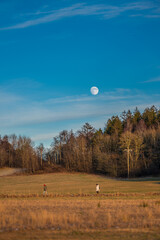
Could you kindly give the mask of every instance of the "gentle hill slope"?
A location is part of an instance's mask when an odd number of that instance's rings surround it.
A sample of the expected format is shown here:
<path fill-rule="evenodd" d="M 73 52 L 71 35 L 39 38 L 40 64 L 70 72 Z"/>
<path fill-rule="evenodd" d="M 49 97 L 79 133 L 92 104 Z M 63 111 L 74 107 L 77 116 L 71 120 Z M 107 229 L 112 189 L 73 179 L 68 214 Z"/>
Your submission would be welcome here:
<path fill-rule="evenodd" d="M 78 194 L 82 193 L 89 194 L 95 194 L 95 186 L 98 182 L 101 188 L 101 193 L 117 193 L 115 192 L 124 193 L 131 193 L 138 192 L 136 193 L 160 192 L 160 177 L 154 178 L 142 178 L 138 179 L 122 180 L 110 179 L 103 176 L 90 174 L 76 173 L 54 173 L 50 174 L 32 175 L 28 175 L 10 176 L 0 177 L 0 194 L 27 194 L 31 193 L 41 194 L 43 190 L 43 184 L 45 183 L 48 188 L 48 193 L 59 194 Z"/>

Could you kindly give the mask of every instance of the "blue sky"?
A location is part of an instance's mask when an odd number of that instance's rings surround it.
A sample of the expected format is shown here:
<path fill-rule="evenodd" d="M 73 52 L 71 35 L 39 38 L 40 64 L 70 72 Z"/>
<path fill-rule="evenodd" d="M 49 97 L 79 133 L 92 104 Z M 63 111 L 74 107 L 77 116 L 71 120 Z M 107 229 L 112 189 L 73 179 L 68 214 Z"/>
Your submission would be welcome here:
<path fill-rule="evenodd" d="M 85 122 L 89 122 L 96 128 L 103 128 L 109 117 L 119 114 L 124 110 L 134 110 L 136 106 L 142 111 L 147 107 L 153 105 L 160 108 L 160 2 L 155 0 L 149 1 L 116 1 L 92 0 L 88 1 L 58 0 L 37 0 L 33 1 L 15 0 L 0 0 L 0 118 L 0 135 L 8 134 L 25 135 L 32 138 L 36 145 L 42 142 L 48 147 L 52 141 L 53 137 L 63 130 L 79 130 Z M 90 90 L 91 86 L 98 86 L 99 94 L 95 96 L 91 95 Z"/>

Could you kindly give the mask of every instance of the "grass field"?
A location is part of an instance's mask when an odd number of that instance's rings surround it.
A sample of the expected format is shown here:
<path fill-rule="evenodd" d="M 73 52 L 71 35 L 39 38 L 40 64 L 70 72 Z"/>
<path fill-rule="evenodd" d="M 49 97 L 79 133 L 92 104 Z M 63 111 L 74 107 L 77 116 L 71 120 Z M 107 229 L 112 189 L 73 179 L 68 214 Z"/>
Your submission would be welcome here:
<path fill-rule="evenodd" d="M 98 182 L 101 188 L 101 193 L 141 193 L 141 194 L 150 192 L 151 193 L 156 192 L 160 192 L 160 177 L 154 178 L 133 179 L 129 180 L 130 181 L 125 180 L 121 180 L 109 179 L 103 176 L 88 174 L 74 173 L 76 174 L 62 173 L 56 173 L 52 174 L 21 176 L 14 176 L 0 177 L 0 194 L 41 194 L 43 190 L 43 184 L 45 183 L 48 188 L 48 193 L 57 194 L 78 194 L 82 193 L 89 194 L 95 194 L 95 186 Z"/>
<path fill-rule="evenodd" d="M 144 240 L 148 239 L 156 240 L 160 239 L 160 178 L 147 178 L 124 180 L 109 179 L 103 176 L 89 174 L 73 173 L 53 173 L 55 174 L 10 176 L 0 177 L 0 240 L 6 239 L 10 240 L 17 239 L 25 240 L 32 239 L 65 239 L 79 239 L 88 240 L 93 239 L 110 240 L 108 239 L 118 240 L 122 239 L 127 240 L 131 239 Z M 48 197 L 42 196 L 44 182 L 48 187 Z M 96 183 L 100 183 L 101 193 L 97 196 L 95 193 L 95 187 Z"/>

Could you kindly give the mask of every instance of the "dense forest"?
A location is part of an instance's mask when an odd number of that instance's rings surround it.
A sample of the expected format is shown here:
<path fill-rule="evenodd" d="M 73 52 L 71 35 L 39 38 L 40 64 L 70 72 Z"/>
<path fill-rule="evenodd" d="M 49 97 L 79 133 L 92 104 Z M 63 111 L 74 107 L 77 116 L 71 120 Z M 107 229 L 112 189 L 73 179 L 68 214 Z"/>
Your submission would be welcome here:
<path fill-rule="evenodd" d="M 143 113 L 142 113 L 136 108 L 133 113 L 129 110 L 124 112 L 119 116 L 114 116 L 109 119 L 103 129 L 95 130 L 89 123 L 85 123 L 80 130 L 76 132 L 63 130 L 58 136 L 53 138 L 53 141 L 49 149 L 44 148 L 42 143 L 36 148 L 30 138 L 19 136 L 18 138 L 16 135 L 4 136 L 0 138 L 0 167 L 8 166 L 9 167 L 18 167 L 26 169 L 27 172 L 32 173 L 42 170 L 46 167 L 51 168 L 56 165 L 59 165 L 69 171 L 78 171 L 90 173 L 99 173 L 114 177 L 131 177 L 149 175 L 160 174 L 160 110 L 154 106 L 145 109 Z"/>

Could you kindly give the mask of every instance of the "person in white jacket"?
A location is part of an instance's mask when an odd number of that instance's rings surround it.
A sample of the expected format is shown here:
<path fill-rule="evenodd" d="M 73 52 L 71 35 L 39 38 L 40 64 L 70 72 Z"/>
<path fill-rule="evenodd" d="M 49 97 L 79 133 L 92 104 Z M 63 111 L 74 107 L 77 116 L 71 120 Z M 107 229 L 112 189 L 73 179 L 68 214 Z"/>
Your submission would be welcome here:
<path fill-rule="evenodd" d="M 98 194 L 100 192 L 100 188 L 99 184 L 96 184 L 96 193 Z"/>
<path fill-rule="evenodd" d="M 47 187 L 45 183 L 44 185 L 44 187 L 43 196 L 44 196 L 48 195 L 47 191 Z"/>

